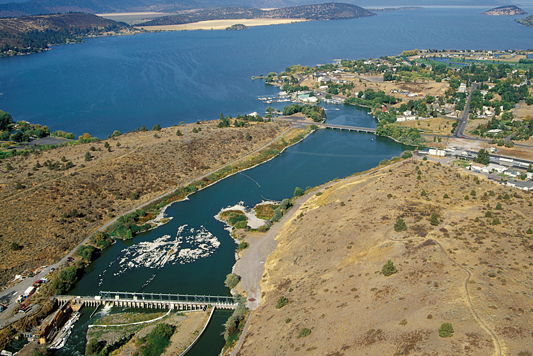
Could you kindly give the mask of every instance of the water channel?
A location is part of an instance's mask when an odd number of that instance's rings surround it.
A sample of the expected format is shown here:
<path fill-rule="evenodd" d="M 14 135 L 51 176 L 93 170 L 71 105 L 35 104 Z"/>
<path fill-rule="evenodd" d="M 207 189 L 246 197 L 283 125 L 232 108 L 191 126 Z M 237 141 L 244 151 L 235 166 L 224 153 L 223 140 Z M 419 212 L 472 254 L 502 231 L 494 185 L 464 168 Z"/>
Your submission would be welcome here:
<path fill-rule="evenodd" d="M 261 193 L 267 199 L 278 201 L 293 195 L 295 187 L 312 187 L 374 167 L 383 159 L 399 155 L 408 148 L 389 139 L 369 134 L 335 130 L 319 130 L 308 137 L 302 142 L 289 148 L 273 160 L 240 174 L 236 174 L 190 196 L 187 200 L 169 205 L 165 214 L 173 220 L 158 228 L 140 235 L 129 241 L 120 241 L 104 251 L 99 258 L 88 267 L 84 276 L 72 291 L 72 295 L 95 295 L 102 291 L 156 292 L 163 293 L 225 295 L 229 293 L 223 282 L 235 262 L 235 243 L 222 223 L 213 218 L 221 209 L 241 203 L 250 208 L 262 201 Z M 375 127 L 375 119 L 365 110 L 360 108 L 329 105 L 327 109 L 330 123 Z M 206 355 L 217 355 L 223 344 L 221 325 L 228 317 L 227 312 L 221 311 L 216 314 L 206 334 L 191 352 Z M 84 345 L 82 337 L 89 323 L 88 316 L 93 310 L 87 308 L 66 346 L 55 354 L 62 355 L 83 354 Z M 175 258 L 161 259 L 173 249 L 181 252 L 172 254 Z M 262 187 L 260 192 L 254 180 Z M 122 310 L 116 307 L 114 312 Z"/>

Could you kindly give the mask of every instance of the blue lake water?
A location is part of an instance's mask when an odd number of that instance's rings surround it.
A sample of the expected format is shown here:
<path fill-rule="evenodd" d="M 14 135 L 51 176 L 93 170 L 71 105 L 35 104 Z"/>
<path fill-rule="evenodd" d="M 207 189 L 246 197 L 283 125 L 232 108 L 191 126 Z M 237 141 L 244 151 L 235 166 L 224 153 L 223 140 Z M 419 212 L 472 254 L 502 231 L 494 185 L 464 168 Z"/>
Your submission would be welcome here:
<path fill-rule="evenodd" d="M 280 72 L 291 64 L 313 65 L 330 62 L 337 58 L 367 58 L 398 54 L 403 50 L 416 48 L 497 49 L 533 49 L 533 29 L 514 22 L 515 16 L 483 16 L 481 7 L 465 7 L 455 8 L 435 7 L 426 9 L 383 12 L 373 17 L 348 20 L 315 22 L 251 28 L 243 31 L 203 31 L 156 33 L 129 36 L 89 39 L 81 44 L 57 46 L 45 53 L 23 57 L 3 58 L 0 62 L 0 108 L 11 113 L 15 119 L 45 124 L 56 130 L 61 129 L 78 135 L 86 132 L 104 139 L 117 128 L 121 133 L 144 125 L 149 128 L 158 123 L 164 126 L 218 117 L 221 112 L 233 115 L 255 111 L 261 112 L 266 106 L 256 100 L 256 96 L 275 93 L 277 89 L 265 85 L 261 80 L 251 81 L 251 76 L 275 71 Z"/>
<path fill-rule="evenodd" d="M 219 117 L 220 113 L 236 115 L 256 111 L 262 113 L 268 105 L 256 100 L 258 96 L 273 95 L 279 90 L 258 80 L 252 81 L 250 76 L 282 71 L 291 64 L 313 65 L 331 62 L 336 58 L 359 59 L 399 54 L 404 50 L 417 48 L 502 50 L 533 48 L 533 29 L 516 24 L 514 17 L 482 16 L 483 8 L 477 7 L 435 8 L 380 13 L 374 17 L 350 20 L 316 22 L 252 28 L 244 31 L 203 31 L 159 33 L 92 39 L 82 44 L 55 47 L 44 54 L 0 59 L 0 109 L 11 113 L 15 119 L 48 125 L 53 130 L 62 130 L 79 135 L 86 132 L 103 139 L 114 130 L 125 132 L 144 125 L 149 128 L 156 124 L 164 126 Z M 127 242 L 118 242 L 89 267 L 81 281 L 71 293 L 93 295 L 102 290 L 112 290 L 199 294 L 227 294 L 222 281 L 233 265 L 235 244 L 221 223 L 212 218 L 223 208 L 241 202 L 250 207 L 262 200 L 257 185 L 245 175 L 238 174 L 191 196 L 189 200 L 168 207 L 167 214 L 173 218 L 170 223 Z M 368 134 L 333 131 L 319 131 L 273 160 L 244 173 L 260 184 L 262 193 L 266 198 L 279 200 L 292 195 L 295 187 L 314 186 L 373 167 L 383 159 L 398 155 L 406 148 L 390 140 Z M 363 110 L 352 107 L 326 105 L 329 122 L 375 128 L 375 120 Z M 85 315 L 67 348 L 57 353 L 67 355 L 83 352 L 83 329 L 89 320 Z M 222 341 L 218 338 L 208 352 L 199 344 L 200 354 L 217 355 Z M 184 251 L 178 259 L 160 259 L 174 247 Z"/>

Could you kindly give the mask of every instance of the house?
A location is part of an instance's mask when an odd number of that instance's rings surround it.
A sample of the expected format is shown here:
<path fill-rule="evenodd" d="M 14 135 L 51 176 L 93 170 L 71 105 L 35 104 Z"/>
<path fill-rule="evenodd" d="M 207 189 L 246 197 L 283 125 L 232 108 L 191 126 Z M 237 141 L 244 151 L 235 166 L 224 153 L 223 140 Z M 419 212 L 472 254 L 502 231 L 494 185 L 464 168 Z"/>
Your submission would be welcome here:
<path fill-rule="evenodd" d="M 533 182 L 530 180 L 527 181 L 513 180 L 511 183 L 515 187 L 522 190 L 529 191 L 533 190 Z M 508 180 L 507 185 L 510 185 L 510 182 Z"/>
<path fill-rule="evenodd" d="M 520 172 L 517 171 L 513 169 L 508 169 L 503 172 L 503 173 L 508 176 L 512 178 L 514 178 L 520 175 Z"/>
<path fill-rule="evenodd" d="M 487 167 L 489 172 L 495 171 L 496 172 L 501 173 L 507 169 L 507 168 L 501 165 L 493 163 L 490 163 Z"/>

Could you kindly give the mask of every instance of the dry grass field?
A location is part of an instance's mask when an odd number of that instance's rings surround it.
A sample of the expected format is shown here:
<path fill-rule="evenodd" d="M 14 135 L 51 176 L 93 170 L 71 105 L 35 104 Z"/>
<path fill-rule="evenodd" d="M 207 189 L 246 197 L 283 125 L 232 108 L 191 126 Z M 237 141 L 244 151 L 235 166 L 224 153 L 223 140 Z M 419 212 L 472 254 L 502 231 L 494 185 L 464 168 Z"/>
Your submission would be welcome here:
<path fill-rule="evenodd" d="M 0 164 L 0 223 L 3 227 L 0 233 L 0 247 L 2 254 L 0 261 L 0 285 L 14 278 L 15 274 L 57 261 L 83 240 L 113 218 L 175 189 L 179 186 L 224 166 L 267 144 L 287 129 L 288 125 L 281 123 L 250 124 L 250 127 L 221 129 L 216 127 L 218 121 L 167 128 L 157 132 L 153 131 L 130 133 L 100 142 L 63 147 L 39 153 L 5 159 Z M 13 242 L 22 248 L 15 252 L 9 248 Z M 88 161 L 84 161 L 87 151 L 93 157 Z M 177 129 L 182 130 L 183 136 L 176 136 Z M 248 132 L 252 140 L 245 139 Z M 14 169 L 8 170 L 8 164 Z M 67 169 L 67 163 L 73 167 Z M 109 144 L 109 151 L 104 145 Z"/>
<path fill-rule="evenodd" d="M 430 162 L 410 160 L 388 169 L 346 179 L 320 191 L 301 206 L 277 237 L 278 246 L 267 260 L 261 286 L 262 293 L 261 304 L 253 315 L 239 355 L 531 355 L 533 351 L 533 222 L 532 194 L 500 186 L 458 168 Z M 443 322 L 451 323 L 455 332 L 451 338 L 440 338 L 438 330 Z M 381 269 L 389 259 L 398 272 L 386 277 Z M 394 227 L 398 218 L 403 219 L 408 229 L 397 232 Z M 276 305 L 281 295 L 288 299 L 288 304 L 277 310 Z M 438 214 L 438 219 L 430 224 L 432 213 Z"/>

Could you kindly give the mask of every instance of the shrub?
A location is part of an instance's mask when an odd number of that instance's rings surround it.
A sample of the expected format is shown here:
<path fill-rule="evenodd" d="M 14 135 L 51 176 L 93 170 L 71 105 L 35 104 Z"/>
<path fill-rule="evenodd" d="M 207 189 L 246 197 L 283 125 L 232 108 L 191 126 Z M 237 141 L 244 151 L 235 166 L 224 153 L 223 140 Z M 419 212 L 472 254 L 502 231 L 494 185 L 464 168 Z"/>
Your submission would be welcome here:
<path fill-rule="evenodd" d="M 292 207 L 292 205 L 289 199 L 286 198 L 285 200 L 284 198 L 280 204 L 280 208 L 286 211 L 291 207 Z"/>
<path fill-rule="evenodd" d="M 13 242 L 10 245 L 10 250 L 15 251 L 16 251 L 20 250 L 20 246 L 17 243 Z"/>
<path fill-rule="evenodd" d="M 390 260 L 388 260 L 384 265 L 382 269 L 382 273 L 386 276 L 389 276 L 393 274 L 397 273 L 397 270 L 393 264 L 394 263 Z"/>
<path fill-rule="evenodd" d="M 466 195 L 464 198 L 464 200 L 469 200 L 469 195 Z"/>
<path fill-rule="evenodd" d="M 247 228 L 247 221 L 245 220 L 239 220 L 241 221 L 237 221 L 237 223 L 233 226 L 237 229 L 243 229 Z"/>
<path fill-rule="evenodd" d="M 401 157 L 404 159 L 407 159 L 412 157 L 412 152 L 410 151 L 405 151 L 402 155 Z"/>
<path fill-rule="evenodd" d="M 403 219 L 399 218 L 398 218 L 394 226 L 394 230 L 397 232 L 399 232 L 403 231 L 407 229 L 407 227 Z"/>
<path fill-rule="evenodd" d="M 449 198 L 448 194 L 444 194 L 443 198 L 448 199 Z"/>
<path fill-rule="evenodd" d="M 233 289 L 239 283 L 240 279 L 240 278 L 238 275 L 234 273 L 231 273 L 227 275 L 224 283 L 229 289 Z"/>
<path fill-rule="evenodd" d="M 498 217 L 495 217 L 492 222 L 492 223 L 490 224 L 495 225 L 501 224 L 501 223 Z"/>
<path fill-rule="evenodd" d="M 89 154 L 91 153 L 87 151 L 84 158 L 85 161 L 90 161 L 92 158 L 91 154 Z"/>
<path fill-rule="evenodd" d="M 470 196 L 471 195 L 472 196 L 476 196 L 476 191 L 475 190 L 471 190 Z"/>
<path fill-rule="evenodd" d="M 289 301 L 286 297 L 282 296 L 280 296 L 277 301 L 276 305 L 276 309 L 279 309 L 283 307 L 289 303 Z"/>
<path fill-rule="evenodd" d="M 179 136 L 183 136 L 183 134 L 179 129 L 176 131 L 176 135 Z"/>
<path fill-rule="evenodd" d="M 307 328 L 304 328 L 299 331 L 299 333 L 298 338 L 305 337 L 309 335 L 310 335 L 311 331 L 311 330 Z"/>
<path fill-rule="evenodd" d="M 533 234 L 533 230 L 530 228 L 529 228 L 526 233 L 529 234 Z"/>
<path fill-rule="evenodd" d="M 387 198 L 392 198 L 393 196 L 390 192 L 388 195 L 387 193 Z"/>
<path fill-rule="evenodd" d="M 423 161 L 427 161 L 427 157 L 425 157 L 424 156 Z"/>
<path fill-rule="evenodd" d="M 274 211 L 272 219 L 273 223 L 274 222 L 280 221 L 278 220 L 281 219 L 282 215 L 282 213 L 280 209 L 278 208 L 277 207 Z"/>
<path fill-rule="evenodd" d="M 296 187 L 294 191 L 294 195 L 295 197 L 300 196 L 302 196 L 304 193 L 303 189 L 302 189 L 298 187 Z"/>
<path fill-rule="evenodd" d="M 440 337 L 445 338 L 452 337 L 454 332 L 452 324 L 447 322 L 443 322 L 438 331 Z"/>
<path fill-rule="evenodd" d="M 493 217 L 493 215 L 492 211 L 488 211 L 485 213 L 485 217 L 489 218 Z"/>
<path fill-rule="evenodd" d="M 239 243 L 238 247 L 238 251 L 241 251 L 247 248 L 248 247 L 248 243 L 244 242 L 240 242 L 242 243 Z"/>
<path fill-rule="evenodd" d="M 157 124 L 153 126 L 152 131 L 160 131 L 161 129 L 161 128 L 160 124 Z"/>
<path fill-rule="evenodd" d="M 434 226 L 435 226 L 439 225 L 440 221 L 439 220 L 439 214 L 435 213 L 433 213 L 430 218 L 430 224 Z"/>
<path fill-rule="evenodd" d="M 503 210 L 503 208 L 501 204 L 501 203 L 498 202 L 495 209 L 498 210 Z"/>

